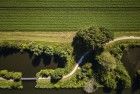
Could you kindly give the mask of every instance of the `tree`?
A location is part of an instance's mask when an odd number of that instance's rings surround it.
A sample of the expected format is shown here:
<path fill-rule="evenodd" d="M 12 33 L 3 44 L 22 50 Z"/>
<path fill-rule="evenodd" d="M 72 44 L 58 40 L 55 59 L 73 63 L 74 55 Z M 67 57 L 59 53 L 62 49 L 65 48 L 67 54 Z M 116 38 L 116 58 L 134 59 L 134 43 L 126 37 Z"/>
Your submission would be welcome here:
<path fill-rule="evenodd" d="M 73 39 L 72 45 L 74 48 L 74 54 L 79 56 L 80 55 L 89 50 L 94 48 L 97 52 L 97 49 L 101 49 L 104 45 L 106 43 L 113 39 L 114 35 L 113 37 L 113 32 L 110 31 L 105 28 L 101 27 L 91 27 L 89 28 L 84 30 L 80 30 L 80 31 L 76 33 L 75 37 Z"/>

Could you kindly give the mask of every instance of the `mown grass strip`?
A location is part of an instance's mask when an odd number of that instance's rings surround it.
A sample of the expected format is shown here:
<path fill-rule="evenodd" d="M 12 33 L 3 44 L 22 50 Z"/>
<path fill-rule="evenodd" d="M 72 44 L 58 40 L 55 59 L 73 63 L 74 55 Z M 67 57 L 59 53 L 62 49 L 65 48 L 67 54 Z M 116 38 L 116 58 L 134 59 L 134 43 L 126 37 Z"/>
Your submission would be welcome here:
<path fill-rule="evenodd" d="M 0 32 L 0 40 L 21 40 L 36 41 L 40 41 L 51 42 L 66 43 L 64 42 L 68 43 L 72 42 L 73 38 L 73 37 L 75 34 L 75 32 Z"/>
<path fill-rule="evenodd" d="M 21 40 L 36 41 L 40 41 L 51 42 L 66 43 L 71 43 L 73 41 L 73 37 L 74 37 L 76 32 L 38 32 L 40 31 L 36 32 L 6 32 L 2 31 L 4 32 L 0 32 L 0 40 Z M 114 34 L 115 38 L 125 36 L 140 36 L 140 32 L 138 30 L 137 32 L 133 31 L 129 32 L 125 31 L 122 31 L 118 32 L 114 32 Z"/>

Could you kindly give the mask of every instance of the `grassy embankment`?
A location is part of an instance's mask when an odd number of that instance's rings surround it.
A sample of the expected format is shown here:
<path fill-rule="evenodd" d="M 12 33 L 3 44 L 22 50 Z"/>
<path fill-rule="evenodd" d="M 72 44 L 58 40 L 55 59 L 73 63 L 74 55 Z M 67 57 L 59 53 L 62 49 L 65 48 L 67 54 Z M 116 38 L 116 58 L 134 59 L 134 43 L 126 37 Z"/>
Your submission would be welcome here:
<path fill-rule="evenodd" d="M 60 46 L 64 45 L 62 46 L 68 48 L 70 47 L 71 50 L 70 42 L 71 44 L 73 37 L 75 34 L 75 32 L 46 32 L 48 33 L 44 32 L 33 32 L 35 33 L 29 32 L 0 32 L 1 38 L 0 37 L 1 42 L 3 40 L 15 40 L 15 41 L 16 45 L 18 42 L 16 42 L 17 41 L 21 42 L 26 43 L 27 40 L 34 41 L 38 41 L 38 42 L 39 44 L 40 42 L 39 41 L 42 41 L 41 43 L 46 43 L 47 46 L 47 44 L 50 45 L 55 45 Z M 79 88 L 83 87 L 86 82 L 88 81 L 88 77 L 84 79 L 80 80 L 77 79 L 77 74 L 78 76 L 81 72 L 82 74 L 82 69 L 79 69 L 72 77 L 66 80 L 60 80 L 59 82 L 55 83 L 50 83 L 52 82 L 47 80 L 41 79 L 39 79 L 38 78 L 37 83 L 36 87 L 39 88 Z M 130 36 L 134 35 L 135 37 L 135 35 L 139 36 L 140 34 L 139 32 L 133 32 L 135 33 L 129 32 L 115 32 L 115 37 L 125 36 L 132 35 Z M 65 73 L 66 74 L 68 73 L 73 69 L 74 61 L 71 61 L 71 63 L 69 62 L 67 67 L 63 69 L 66 70 Z M 26 40 L 24 41 L 18 41 L 20 40 Z M 138 41 L 137 41 L 138 43 L 140 42 Z M 110 47 L 109 49 L 111 49 Z"/>

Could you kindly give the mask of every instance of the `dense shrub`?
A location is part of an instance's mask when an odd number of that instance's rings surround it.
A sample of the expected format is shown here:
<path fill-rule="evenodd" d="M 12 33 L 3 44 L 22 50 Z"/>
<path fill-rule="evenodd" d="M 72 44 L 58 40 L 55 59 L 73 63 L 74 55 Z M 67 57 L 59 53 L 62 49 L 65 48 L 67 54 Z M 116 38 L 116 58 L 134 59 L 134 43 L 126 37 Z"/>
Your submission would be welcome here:
<path fill-rule="evenodd" d="M 76 79 L 79 80 L 84 80 L 82 79 L 86 78 L 86 73 L 83 73 L 79 71 L 76 76 Z"/>
<path fill-rule="evenodd" d="M 44 54 L 49 56 L 53 56 L 54 52 L 54 48 L 50 46 L 45 46 L 44 49 Z"/>
<path fill-rule="evenodd" d="M 62 80 L 62 75 L 58 74 L 53 74 L 51 77 L 51 82 L 54 83 L 58 82 L 61 78 Z"/>
<path fill-rule="evenodd" d="M 20 89 L 24 87 L 21 85 L 21 81 L 17 82 L 12 83 L 11 88 L 12 89 Z"/>
<path fill-rule="evenodd" d="M 118 58 L 114 58 L 115 55 L 114 54 L 112 55 L 107 51 L 102 52 L 99 56 L 98 54 L 96 57 L 96 61 L 97 61 L 96 67 L 94 67 L 94 70 L 97 70 L 95 74 L 96 74 L 96 78 L 100 84 L 101 84 L 105 87 L 107 88 L 116 89 L 116 88 L 118 89 L 127 88 L 131 86 L 131 79 L 128 73 L 125 68 L 121 62 Z M 118 52 L 121 52 L 119 51 L 123 49 L 118 48 L 116 49 L 120 49 L 116 51 L 115 49 L 114 51 L 119 54 Z M 94 66 L 94 64 L 92 65 Z"/>
<path fill-rule="evenodd" d="M 115 79 L 115 74 L 114 76 L 113 72 L 106 71 L 101 73 L 100 74 L 99 79 L 100 77 L 100 82 L 105 88 L 114 89 L 117 87 L 117 83 Z"/>
<path fill-rule="evenodd" d="M 110 48 L 110 52 L 113 56 L 114 55 L 115 58 L 120 60 L 122 58 L 124 49 L 125 49 L 123 45 L 118 45 L 120 46 L 115 47 L 111 49 Z"/>
<path fill-rule="evenodd" d="M 81 71 L 78 72 L 76 76 L 77 80 L 82 80 L 83 79 L 90 78 L 88 79 L 92 78 L 93 75 L 92 64 L 87 62 L 86 64 L 81 67 Z"/>
<path fill-rule="evenodd" d="M 118 62 L 117 65 L 116 69 L 115 70 L 115 74 L 117 82 L 117 88 L 120 89 L 127 88 L 131 87 L 131 79 L 128 73 L 123 65 L 124 64 L 122 64 Z"/>
<path fill-rule="evenodd" d="M 0 77 L 6 78 L 6 76 L 8 73 L 8 71 L 6 70 L 0 70 Z M 9 77 L 8 76 L 8 78 L 9 78 Z"/>
<path fill-rule="evenodd" d="M 63 69 L 56 69 L 51 75 L 51 82 L 54 83 L 55 83 L 62 79 L 64 73 Z"/>
<path fill-rule="evenodd" d="M 100 63 L 100 66 L 103 66 L 101 67 L 107 70 L 112 70 L 116 68 L 116 63 L 115 59 L 109 52 L 105 51 L 103 52 L 99 55 L 96 56 L 96 60 L 98 63 L 99 65 Z"/>
<path fill-rule="evenodd" d="M 38 56 L 42 54 L 43 52 L 43 46 L 38 44 L 39 45 L 35 44 L 37 45 L 33 45 L 33 44 L 29 46 L 30 51 L 35 55 Z"/>
<path fill-rule="evenodd" d="M 91 78 L 93 76 L 92 65 L 91 63 L 87 63 L 81 67 L 81 70 L 84 74 L 85 72 L 86 77 Z"/>
<path fill-rule="evenodd" d="M 50 76 L 54 71 L 55 70 L 49 69 L 45 69 L 43 70 L 42 70 L 36 74 L 37 78 L 41 77 L 45 77 L 46 78 Z"/>
<path fill-rule="evenodd" d="M 51 77 L 51 82 L 54 83 L 58 82 L 63 76 L 64 74 L 64 70 L 59 68 L 58 68 L 54 70 L 52 69 L 46 69 L 42 70 L 36 74 L 37 78 L 41 77 L 48 78 L 46 77 Z"/>

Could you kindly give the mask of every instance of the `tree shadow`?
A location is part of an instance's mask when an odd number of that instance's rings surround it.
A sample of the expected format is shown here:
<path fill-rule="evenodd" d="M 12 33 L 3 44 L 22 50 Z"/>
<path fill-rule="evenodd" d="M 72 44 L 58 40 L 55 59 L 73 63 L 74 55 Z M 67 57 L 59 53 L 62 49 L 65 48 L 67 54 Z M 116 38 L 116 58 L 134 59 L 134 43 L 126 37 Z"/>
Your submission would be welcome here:
<path fill-rule="evenodd" d="M 0 49 L 0 56 L 7 57 L 9 55 L 10 55 L 14 54 L 19 53 L 20 50 L 15 48 L 3 47 L 1 48 Z"/>
<path fill-rule="evenodd" d="M 85 41 L 81 38 L 79 37 L 74 37 L 71 45 L 73 48 L 73 53 L 72 53 L 76 62 L 78 62 L 78 61 L 85 52 L 87 52 L 87 48 L 84 44 L 83 42 Z"/>
<path fill-rule="evenodd" d="M 103 90 L 104 93 L 111 93 L 112 89 L 104 87 Z"/>
<path fill-rule="evenodd" d="M 45 55 L 46 54 L 42 55 L 43 63 L 43 64 L 45 67 L 49 65 L 50 65 L 52 57 L 53 56 Z"/>
<path fill-rule="evenodd" d="M 139 88 L 140 90 L 140 79 L 137 74 L 134 78 L 132 85 L 132 92 L 134 92 L 138 90 Z"/>
<path fill-rule="evenodd" d="M 34 56 L 32 60 L 32 65 L 35 67 L 39 66 L 39 65 L 41 61 L 41 57 L 39 56 Z"/>
<path fill-rule="evenodd" d="M 58 66 L 56 67 L 60 68 L 64 68 L 66 66 L 67 62 L 68 61 L 58 55 L 54 55 L 54 61 Z"/>
<path fill-rule="evenodd" d="M 53 56 L 45 55 L 47 54 L 41 54 L 43 55 L 35 56 L 33 54 L 32 59 L 33 57 L 32 61 L 32 65 L 35 67 L 40 66 L 38 65 L 43 64 L 44 67 L 46 67 L 50 65 L 50 64 L 54 62 L 53 58 L 52 60 Z"/>

